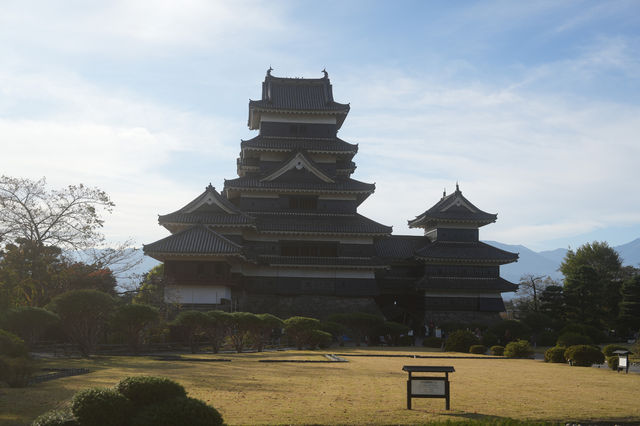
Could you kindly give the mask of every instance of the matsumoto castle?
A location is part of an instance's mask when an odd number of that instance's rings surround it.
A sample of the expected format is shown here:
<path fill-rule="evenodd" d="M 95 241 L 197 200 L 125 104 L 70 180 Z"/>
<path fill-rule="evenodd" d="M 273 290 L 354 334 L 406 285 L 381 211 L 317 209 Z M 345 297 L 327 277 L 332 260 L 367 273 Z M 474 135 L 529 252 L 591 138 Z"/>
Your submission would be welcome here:
<path fill-rule="evenodd" d="M 296 315 L 324 318 L 330 314 L 357 311 L 382 314 L 388 319 L 417 327 L 423 324 L 456 321 L 494 322 L 505 308 L 500 293 L 516 291 L 516 285 L 500 278 L 500 265 L 517 261 L 518 254 L 504 251 L 479 241 L 479 228 L 496 221 L 497 215 L 480 210 L 465 197 L 457 186 L 455 192 L 439 198 L 434 193 L 434 204 L 408 221 L 410 227 L 424 229 L 424 236 L 393 235 L 391 228 L 359 214 L 358 207 L 375 191 L 375 186 L 352 178 L 358 145 L 339 139 L 338 132 L 348 115 L 351 106 L 335 101 L 328 74 L 316 79 L 274 77 L 269 69 L 263 82 L 261 99 L 249 101 L 248 128 L 258 132 L 252 139 L 241 141 L 237 167 L 238 178 L 226 180 L 219 190 L 210 185 L 188 204 L 171 213 L 159 216 L 159 223 L 171 233 L 168 237 L 144 246 L 145 254 L 163 262 L 166 281 L 165 300 L 191 308 L 234 310 L 273 314 L 285 318 Z"/>

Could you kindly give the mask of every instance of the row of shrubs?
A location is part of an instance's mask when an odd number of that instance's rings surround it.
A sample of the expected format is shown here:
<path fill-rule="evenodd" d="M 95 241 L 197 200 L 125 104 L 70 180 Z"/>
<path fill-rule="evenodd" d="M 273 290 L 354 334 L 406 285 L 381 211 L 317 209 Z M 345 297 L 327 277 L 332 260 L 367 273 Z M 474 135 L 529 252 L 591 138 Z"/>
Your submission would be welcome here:
<path fill-rule="evenodd" d="M 197 399 L 189 397 L 183 386 L 167 378 L 148 376 L 139 376 L 122 379 L 114 388 L 92 388 L 78 392 L 72 397 L 70 410 L 54 410 L 41 415 L 33 422 L 33 426 L 167 426 L 179 425 L 202 426 L 215 426 L 223 424 L 223 418 L 216 409 Z"/>
<path fill-rule="evenodd" d="M 560 345 L 550 348 L 545 351 L 544 358 L 545 362 L 554 363 L 563 363 L 568 362 L 575 366 L 584 366 L 589 367 L 595 364 L 602 364 L 606 361 L 609 367 L 615 371 L 618 367 L 618 357 L 613 352 L 617 350 L 627 350 L 626 347 L 613 344 L 605 346 L 601 351 L 598 346 L 590 345 L 572 345 L 567 347 Z"/>

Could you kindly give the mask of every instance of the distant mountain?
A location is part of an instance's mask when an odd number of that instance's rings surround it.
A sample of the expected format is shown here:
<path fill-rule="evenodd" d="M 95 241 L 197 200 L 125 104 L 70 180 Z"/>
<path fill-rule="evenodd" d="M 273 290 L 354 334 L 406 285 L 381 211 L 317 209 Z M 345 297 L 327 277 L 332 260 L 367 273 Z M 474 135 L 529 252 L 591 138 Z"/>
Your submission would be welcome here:
<path fill-rule="evenodd" d="M 637 239 L 625 244 L 614 247 L 619 254 L 623 261 L 623 265 L 628 266 L 640 267 L 640 238 Z"/>
<path fill-rule="evenodd" d="M 563 276 L 558 270 L 560 262 L 564 255 L 560 256 L 560 260 L 555 260 L 554 257 L 549 257 L 537 252 L 533 251 L 522 245 L 510 245 L 492 241 L 486 241 L 486 243 L 507 251 L 519 253 L 519 258 L 517 262 L 501 266 L 500 270 L 501 276 L 511 282 L 518 283 L 521 277 L 526 274 L 543 275 L 547 275 L 557 280 L 561 280 Z M 557 252 L 564 249 L 558 249 L 548 253 Z"/>

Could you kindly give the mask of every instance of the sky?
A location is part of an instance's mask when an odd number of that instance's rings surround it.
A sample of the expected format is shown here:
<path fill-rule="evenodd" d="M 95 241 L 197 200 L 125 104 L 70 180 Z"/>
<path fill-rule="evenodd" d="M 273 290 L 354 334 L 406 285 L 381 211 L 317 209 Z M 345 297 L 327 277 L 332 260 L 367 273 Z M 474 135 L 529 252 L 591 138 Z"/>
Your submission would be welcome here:
<path fill-rule="evenodd" d="M 5 1 L 0 2 L 0 174 L 37 179 L 44 176 L 52 189 L 80 183 L 105 189 L 117 206 L 106 219 L 104 233 L 110 241 L 132 240 L 137 247 L 169 235 L 157 222 L 157 215 L 175 211 L 200 194 L 209 183 L 221 190 L 225 179 L 235 179 L 240 142 L 257 134 L 247 128 L 248 99 L 259 99 L 266 69 L 273 66 L 275 76 L 319 78 L 327 68 L 336 101 L 351 104 L 351 110 L 338 136 L 359 146 L 355 179 L 376 184 L 376 192 L 359 207 L 359 212 L 394 229 L 394 234 L 419 234 L 421 230 L 409 229 L 406 224 L 460 184 L 463 194 L 480 209 L 498 214 L 498 221 L 481 229 L 481 238 L 543 250 L 572 247 L 596 240 L 618 245 L 640 236 L 640 1 L 489 1 L 483 2 L 389 1 L 142 1 Z"/>

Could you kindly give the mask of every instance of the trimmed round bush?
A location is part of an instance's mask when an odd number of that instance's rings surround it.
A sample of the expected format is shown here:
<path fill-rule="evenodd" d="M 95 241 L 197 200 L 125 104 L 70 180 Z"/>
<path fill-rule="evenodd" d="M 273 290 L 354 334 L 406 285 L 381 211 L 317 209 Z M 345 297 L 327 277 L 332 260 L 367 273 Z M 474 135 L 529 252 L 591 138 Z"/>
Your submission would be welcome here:
<path fill-rule="evenodd" d="M 310 333 L 310 337 L 309 346 L 313 348 L 318 347 L 322 349 L 328 348 L 331 344 L 333 340 L 333 336 L 329 333 L 321 330 L 312 330 Z"/>
<path fill-rule="evenodd" d="M 423 340 L 423 346 L 425 347 L 436 348 L 440 348 L 442 345 L 442 338 L 431 336 L 429 337 L 425 337 Z"/>
<path fill-rule="evenodd" d="M 593 340 L 589 336 L 582 334 L 569 331 L 571 332 L 566 332 L 560 335 L 556 343 L 557 346 L 563 346 L 568 347 L 578 345 L 589 345 L 593 343 Z"/>
<path fill-rule="evenodd" d="M 624 351 L 628 350 L 628 348 L 620 345 L 614 344 L 610 344 L 605 346 L 602 350 L 603 354 L 607 357 L 610 357 L 614 355 L 613 352 L 619 350 L 624 350 Z"/>
<path fill-rule="evenodd" d="M 35 419 L 31 426 L 78 426 L 80 425 L 73 415 L 69 410 L 53 410 L 43 414 Z"/>
<path fill-rule="evenodd" d="M 22 339 L 10 332 L 0 329 L 0 355 L 4 355 L 10 357 L 24 357 L 28 354 L 26 345 Z"/>
<path fill-rule="evenodd" d="M 564 356 L 566 348 L 561 346 L 557 346 L 549 348 L 545 352 L 544 357 L 544 361 L 554 363 L 562 363 L 566 362 Z"/>
<path fill-rule="evenodd" d="M 136 376 L 132 377 L 128 377 L 122 380 L 116 385 L 115 389 L 131 401 L 135 407 L 140 407 L 180 397 L 186 397 L 187 394 L 183 386 L 165 377 L 145 376 Z"/>
<path fill-rule="evenodd" d="M 565 351 L 564 356 L 567 361 L 570 361 L 573 366 L 580 366 L 589 367 L 595 364 L 602 364 L 605 360 L 604 354 L 597 348 L 589 345 L 576 345 L 568 347 Z"/>
<path fill-rule="evenodd" d="M 461 352 L 468 353 L 471 346 L 478 344 L 478 340 L 476 336 L 470 331 L 466 330 L 456 330 L 449 335 L 446 339 L 445 346 L 445 351 L 452 352 Z"/>
<path fill-rule="evenodd" d="M 508 343 L 505 348 L 504 355 L 511 358 L 528 358 L 533 355 L 533 351 L 528 341 L 524 340 L 519 340 Z"/>
<path fill-rule="evenodd" d="M 503 356 L 504 354 L 504 350 L 505 350 L 504 346 L 496 345 L 495 345 L 490 348 L 490 350 L 491 354 L 495 356 Z"/>
<path fill-rule="evenodd" d="M 472 345 L 469 350 L 469 353 L 474 354 L 485 354 L 487 350 L 487 348 L 483 345 Z"/>
<path fill-rule="evenodd" d="M 143 408 L 136 414 L 131 423 L 132 426 L 173 426 L 178 425 L 201 426 L 212 426 L 223 425 L 223 418 L 217 410 L 201 401 L 193 398 L 185 397 L 183 398 L 177 398 L 157 404 L 150 405 Z"/>
<path fill-rule="evenodd" d="M 607 355 L 606 360 L 608 367 L 612 370 L 617 371 L 619 366 L 619 358 L 616 354 L 612 356 L 608 356 Z"/>
<path fill-rule="evenodd" d="M 93 388 L 77 392 L 72 399 L 71 406 L 72 412 L 82 426 L 120 426 L 125 423 L 130 416 L 133 408 L 130 400 L 126 397 L 114 389 L 100 388 Z"/>

